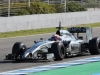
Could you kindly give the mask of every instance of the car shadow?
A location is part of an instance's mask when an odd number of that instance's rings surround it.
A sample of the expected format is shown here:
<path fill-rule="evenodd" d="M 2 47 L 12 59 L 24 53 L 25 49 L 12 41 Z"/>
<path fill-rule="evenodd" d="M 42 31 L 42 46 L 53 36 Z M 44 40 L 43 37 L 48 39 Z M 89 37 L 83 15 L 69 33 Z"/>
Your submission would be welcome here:
<path fill-rule="evenodd" d="M 16 61 L 16 60 L 2 60 L 2 61 L 0 61 L 0 63 L 44 63 L 44 62 L 54 62 L 55 60 L 51 59 L 51 60 L 36 60 L 36 59 L 27 59 L 27 60 L 25 59 L 25 60 L 22 60 L 20 61 L 20 60 L 18 60 Z M 88 53 L 83 55 L 76 55 L 76 56 L 65 57 L 64 59 L 70 59 L 71 58 L 73 59 L 73 58 L 80 58 L 80 57 L 84 57 L 84 56 L 90 56 L 90 54 Z M 57 60 L 56 61 L 57 61 Z M 59 60 L 58 60 L 59 61 Z"/>
<path fill-rule="evenodd" d="M 30 60 L 21 60 L 23 61 L 17 60 L 18 61 L 14 60 L 6 60 L 0 61 L 0 63 L 38 63 L 51 62 L 55 60 L 36 60 L 32 59 Z"/>

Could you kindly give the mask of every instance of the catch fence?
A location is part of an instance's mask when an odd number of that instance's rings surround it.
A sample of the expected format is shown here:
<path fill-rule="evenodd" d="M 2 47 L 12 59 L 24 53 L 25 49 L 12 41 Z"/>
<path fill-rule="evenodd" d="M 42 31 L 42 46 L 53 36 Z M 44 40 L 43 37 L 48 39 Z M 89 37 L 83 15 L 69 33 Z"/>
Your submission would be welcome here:
<path fill-rule="evenodd" d="M 81 3 L 82 6 L 84 6 L 90 10 L 91 10 L 90 8 L 92 8 L 92 10 L 95 10 L 96 10 L 100 8 L 100 0 L 0 0 L 0 17 L 6 17 L 13 16 L 17 15 L 17 14 L 19 11 L 20 10 L 27 7 L 27 6 L 30 7 L 30 3 L 33 2 L 43 2 L 49 4 L 63 4 L 64 6 L 64 12 L 66 12 L 66 3 L 68 2 L 72 2 L 70 1 Z"/>

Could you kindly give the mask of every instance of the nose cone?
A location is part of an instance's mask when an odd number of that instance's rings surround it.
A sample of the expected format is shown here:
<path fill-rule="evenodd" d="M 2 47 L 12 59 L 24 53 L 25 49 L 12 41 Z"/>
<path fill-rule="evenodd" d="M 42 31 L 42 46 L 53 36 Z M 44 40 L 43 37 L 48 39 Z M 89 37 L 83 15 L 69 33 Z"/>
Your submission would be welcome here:
<path fill-rule="evenodd" d="M 25 53 L 22 55 L 22 59 L 25 59 L 27 57 L 29 57 L 27 56 L 31 53 L 28 52 L 26 53 Z"/>

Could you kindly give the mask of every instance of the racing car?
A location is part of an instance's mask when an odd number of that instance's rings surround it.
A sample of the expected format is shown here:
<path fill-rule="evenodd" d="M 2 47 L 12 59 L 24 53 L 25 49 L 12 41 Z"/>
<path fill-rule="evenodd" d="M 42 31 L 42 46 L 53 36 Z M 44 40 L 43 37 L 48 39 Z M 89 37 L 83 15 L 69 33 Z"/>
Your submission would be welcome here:
<path fill-rule="evenodd" d="M 5 57 L 6 60 L 18 60 L 33 59 L 47 60 L 51 59 L 56 60 L 62 60 L 66 57 L 68 56 L 69 57 L 73 55 L 81 55 L 88 52 L 89 53 L 92 55 L 96 55 L 100 54 L 100 39 L 98 37 L 94 37 L 93 39 L 92 34 L 92 28 L 86 27 L 71 27 L 65 30 L 62 30 L 61 24 L 60 24 L 57 31 L 56 30 L 56 34 L 51 36 L 48 40 L 44 40 L 43 38 L 40 38 L 40 40 L 36 41 L 35 40 L 33 46 L 29 47 L 25 47 L 27 46 L 25 44 L 21 42 L 17 42 L 13 45 L 12 49 L 12 53 L 11 54 L 7 54 Z M 79 36 L 80 34 L 81 33 L 86 33 L 86 40 L 85 42 L 83 36 Z M 77 36 L 74 35 L 77 34 Z"/>

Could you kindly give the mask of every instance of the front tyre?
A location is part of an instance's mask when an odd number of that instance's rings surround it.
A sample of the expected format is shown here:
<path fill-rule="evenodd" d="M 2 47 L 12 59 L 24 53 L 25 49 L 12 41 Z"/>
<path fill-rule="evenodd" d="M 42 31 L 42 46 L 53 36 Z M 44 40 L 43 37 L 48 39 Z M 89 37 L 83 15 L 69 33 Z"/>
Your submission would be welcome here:
<path fill-rule="evenodd" d="M 56 60 L 60 60 L 64 59 L 65 55 L 65 48 L 63 44 L 63 43 L 56 42 L 52 44 L 51 48 L 51 52 L 54 53 L 55 59 Z"/>
<path fill-rule="evenodd" d="M 21 56 L 26 50 L 27 49 L 25 44 L 21 42 L 16 42 L 13 46 L 12 50 L 12 54 L 15 56 L 15 60 L 20 60 L 21 58 Z"/>
<path fill-rule="evenodd" d="M 96 55 L 100 54 L 99 45 L 99 43 L 100 39 L 97 37 L 94 38 L 89 41 L 89 50 L 91 55 Z"/>

